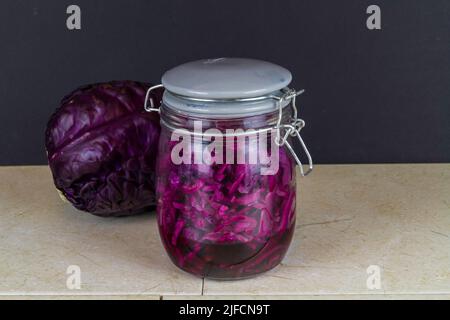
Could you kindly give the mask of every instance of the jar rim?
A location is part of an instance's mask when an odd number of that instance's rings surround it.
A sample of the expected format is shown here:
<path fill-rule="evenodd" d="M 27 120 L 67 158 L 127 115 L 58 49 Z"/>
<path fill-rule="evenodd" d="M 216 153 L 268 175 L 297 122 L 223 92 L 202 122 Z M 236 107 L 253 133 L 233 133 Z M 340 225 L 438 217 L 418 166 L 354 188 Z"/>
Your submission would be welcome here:
<path fill-rule="evenodd" d="M 208 113 L 200 114 L 189 112 L 184 112 L 167 104 L 164 100 L 160 107 L 160 119 L 161 124 L 171 130 L 176 129 L 184 129 L 188 130 L 192 129 L 196 121 L 201 121 L 204 125 L 206 129 L 221 126 L 228 128 L 242 128 L 247 129 L 251 128 L 256 129 L 266 129 L 273 128 L 276 124 L 279 118 L 279 110 L 276 106 L 271 110 L 266 111 L 262 113 L 252 114 L 240 114 L 228 115 L 225 117 L 212 116 Z M 289 103 L 283 104 L 283 110 L 289 109 L 289 111 L 284 111 L 282 117 L 285 122 L 290 120 L 292 113 L 289 107 Z"/>
<path fill-rule="evenodd" d="M 216 119 L 232 119 L 238 117 L 248 117 L 261 115 L 271 113 L 279 109 L 279 103 L 281 103 L 283 109 L 289 104 L 290 100 L 281 99 L 288 88 L 287 88 L 265 95 L 248 98 L 236 98 L 218 99 L 190 97 L 177 94 L 166 89 L 162 100 L 164 105 L 173 110 L 181 114 L 195 116 L 199 118 Z"/>

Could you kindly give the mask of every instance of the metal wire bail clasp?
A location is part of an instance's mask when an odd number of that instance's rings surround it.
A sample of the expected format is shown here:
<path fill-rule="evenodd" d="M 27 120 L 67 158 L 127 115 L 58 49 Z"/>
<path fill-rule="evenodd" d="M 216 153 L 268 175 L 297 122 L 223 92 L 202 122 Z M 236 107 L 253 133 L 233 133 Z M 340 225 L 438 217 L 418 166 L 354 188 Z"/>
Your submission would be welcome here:
<path fill-rule="evenodd" d="M 145 102 L 144 107 L 145 111 L 150 112 L 160 112 L 159 108 L 155 108 L 155 104 L 152 98 L 150 98 L 151 92 L 156 89 L 158 88 L 162 88 L 163 86 L 162 84 L 158 84 L 158 85 L 153 86 L 148 89 L 145 98 Z M 148 106 L 148 102 L 150 99 L 150 107 Z"/>
<path fill-rule="evenodd" d="M 285 94 L 277 98 L 278 102 L 279 115 L 277 123 L 275 127 L 276 131 L 276 135 L 275 142 L 278 146 L 286 146 L 291 153 L 299 167 L 302 176 L 308 175 L 313 169 L 313 163 L 312 158 L 300 134 L 301 129 L 305 126 L 305 121 L 297 117 L 298 114 L 296 104 L 296 97 L 303 93 L 305 90 L 296 91 L 292 89 L 286 89 Z M 297 137 L 308 159 L 309 164 L 309 168 L 305 173 L 303 165 L 295 151 L 287 139 L 291 136 L 292 137 Z M 292 122 L 288 124 L 282 124 L 283 108 L 283 101 L 289 101 L 293 109 L 293 113 Z M 284 135 L 281 134 L 282 130 L 284 130 Z"/>

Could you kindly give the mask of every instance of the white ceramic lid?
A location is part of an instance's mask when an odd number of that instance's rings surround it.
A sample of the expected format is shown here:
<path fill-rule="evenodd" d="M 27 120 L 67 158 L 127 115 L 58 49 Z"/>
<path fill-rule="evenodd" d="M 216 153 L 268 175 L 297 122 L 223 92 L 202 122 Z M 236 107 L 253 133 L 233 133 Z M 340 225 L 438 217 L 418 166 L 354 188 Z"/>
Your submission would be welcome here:
<path fill-rule="evenodd" d="M 259 60 L 238 58 L 219 58 L 215 59 L 208 59 L 195 61 L 183 64 L 168 71 L 162 76 L 162 83 L 168 91 L 175 94 L 194 98 L 215 99 L 226 99 L 249 98 L 268 95 L 286 87 L 290 84 L 292 77 L 291 73 L 285 68 L 269 62 Z"/>

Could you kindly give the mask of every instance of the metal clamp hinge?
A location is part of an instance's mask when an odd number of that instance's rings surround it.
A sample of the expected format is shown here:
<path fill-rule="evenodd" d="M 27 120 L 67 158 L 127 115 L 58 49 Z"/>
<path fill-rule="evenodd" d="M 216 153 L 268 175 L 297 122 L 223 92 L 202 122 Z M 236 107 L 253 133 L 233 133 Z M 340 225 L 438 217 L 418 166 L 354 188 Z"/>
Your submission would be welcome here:
<path fill-rule="evenodd" d="M 145 111 L 150 112 L 160 112 L 159 108 L 155 108 L 155 104 L 153 100 L 150 96 L 151 92 L 156 89 L 158 88 L 162 88 L 164 86 L 161 84 L 150 87 L 149 90 L 148 88 L 145 98 L 145 102 L 144 107 Z M 150 108 L 148 105 L 149 99 L 150 101 Z"/>
<path fill-rule="evenodd" d="M 278 102 L 279 115 L 277 123 L 275 127 L 276 133 L 275 143 L 279 146 L 286 146 L 291 153 L 294 158 L 296 162 L 299 166 L 301 175 L 304 176 L 308 175 L 313 169 L 313 163 L 312 158 L 307 147 L 302 138 L 300 134 L 301 129 L 305 126 L 305 121 L 298 118 L 298 113 L 296 105 L 296 97 L 302 94 L 305 90 L 296 91 L 292 89 L 286 89 L 285 94 L 277 98 Z M 309 165 L 308 169 L 305 173 L 302 162 L 289 142 L 288 139 L 290 137 L 297 137 L 307 157 Z M 283 110 L 283 101 L 289 101 L 293 109 L 293 121 L 289 124 L 282 124 Z M 284 130 L 284 134 L 282 136 L 281 131 Z"/>

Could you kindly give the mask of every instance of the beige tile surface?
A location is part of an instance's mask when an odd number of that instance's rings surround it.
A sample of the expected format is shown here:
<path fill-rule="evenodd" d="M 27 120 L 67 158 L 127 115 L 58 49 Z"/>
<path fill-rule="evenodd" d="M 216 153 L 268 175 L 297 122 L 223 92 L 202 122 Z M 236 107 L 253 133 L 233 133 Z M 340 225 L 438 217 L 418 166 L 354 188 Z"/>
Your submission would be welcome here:
<path fill-rule="evenodd" d="M 362 165 L 318 166 L 313 174 L 298 182 L 298 219 L 295 237 L 287 256 L 281 266 L 270 272 L 257 278 L 236 282 L 221 282 L 205 280 L 204 295 L 256 295 L 266 294 L 279 295 L 356 294 L 381 293 L 392 294 L 450 294 L 450 164 L 435 164 L 431 165 Z M 367 288 L 367 268 L 371 265 L 379 266 L 381 273 L 381 290 L 371 290 Z"/>
<path fill-rule="evenodd" d="M 0 167 L 0 295 L 24 295 L 45 296 L 58 294 L 65 295 L 144 295 L 148 296 L 166 294 L 201 294 L 202 280 L 178 271 L 166 257 L 158 235 L 154 214 L 146 214 L 134 217 L 105 219 L 77 211 L 60 199 L 54 187 L 47 167 Z M 81 271 L 81 290 L 69 290 L 66 285 L 67 277 L 66 271 L 69 265 L 78 265 Z"/>
<path fill-rule="evenodd" d="M 15 298 L 22 296 L 29 298 L 79 298 L 99 296 L 105 299 L 123 297 L 143 299 L 173 298 L 177 295 L 198 298 L 203 294 L 216 298 L 233 296 L 246 297 L 256 295 L 260 298 L 280 297 L 293 298 L 366 298 L 372 296 L 389 299 L 393 297 L 450 297 L 450 164 L 428 165 L 363 165 L 317 166 L 314 173 L 304 179 L 299 179 L 297 228 L 294 241 L 282 265 L 266 274 L 250 280 L 221 282 L 198 279 L 180 271 L 173 266 L 165 254 L 159 239 L 154 215 L 148 214 L 130 218 L 104 219 L 79 212 L 62 202 L 55 191 L 48 169 L 44 167 L 0 167 L 0 296 Z M 77 265 L 81 268 L 82 290 L 69 290 L 66 286 L 68 265 Z M 381 290 L 368 290 L 366 283 L 368 276 L 366 271 L 369 265 L 379 266 L 381 273 Z"/>

